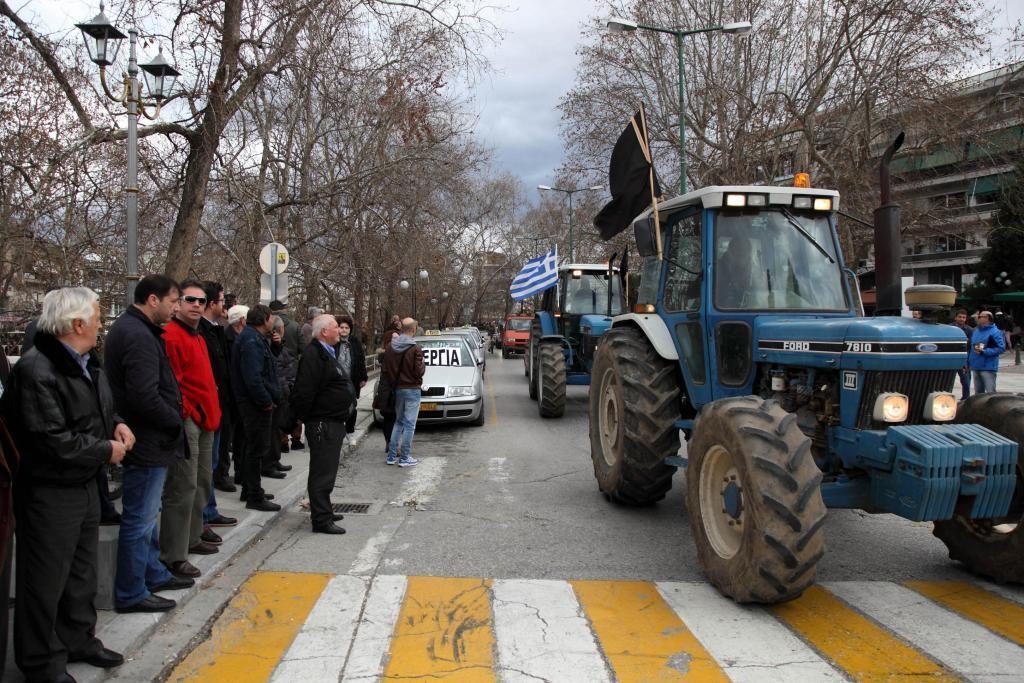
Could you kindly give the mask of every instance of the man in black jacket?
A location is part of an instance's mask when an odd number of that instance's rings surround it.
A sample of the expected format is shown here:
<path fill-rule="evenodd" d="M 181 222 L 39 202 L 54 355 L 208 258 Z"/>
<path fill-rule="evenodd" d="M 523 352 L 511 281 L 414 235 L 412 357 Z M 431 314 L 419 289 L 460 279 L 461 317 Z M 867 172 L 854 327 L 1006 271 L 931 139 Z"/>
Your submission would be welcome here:
<path fill-rule="evenodd" d="M 242 474 L 242 496 L 247 508 L 262 511 L 278 511 L 280 506 L 270 501 L 261 484 L 261 470 L 264 459 L 269 460 L 270 441 L 273 436 L 273 410 L 282 398 L 269 341 L 272 314 L 267 306 L 260 304 L 249 309 L 246 319 L 246 326 L 237 337 L 232 349 L 231 362 L 231 383 L 245 432 L 245 451 L 240 468 L 236 460 L 236 473 L 240 469 Z"/>
<path fill-rule="evenodd" d="M 22 459 L 15 488 L 15 510 L 17 525 L 16 603 L 14 637 L 16 663 L 29 681 L 71 681 L 65 667 L 68 661 L 84 661 L 98 667 L 114 667 L 123 663 L 123 656 L 104 647 L 94 634 L 97 615 L 93 603 L 97 590 L 97 554 L 100 513 L 99 493 L 93 479 L 106 462 L 119 463 L 135 443 L 135 434 L 115 415 L 114 400 L 104 374 L 93 353 L 101 321 L 97 295 L 88 288 L 65 288 L 46 294 L 33 347 L 17 364 L 3 400 L 4 412 Z"/>
<path fill-rule="evenodd" d="M 117 411 L 136 435 L 136 446 L 123 462 L 122 499 L 122 523 L 119 535 L 114 607 L 119 612 L 158 612 L 174 608 L 175 601 L 155 595 L 156 591 L 185 588 L 194 584 L 193 577 L 172 574 L 161 562 L 157 525 L 164 483 L 168 466 L 186 455 L 182 400 L 178 384 L 165 351 L 162 325 L 170 320 L 178 308 L 179 287 L 173 279 L 163 275 L 148 275 L 137 284 L 132 305 L 115 321 L 107 335 L 104 347 L 105 363 Z"/>
<path fill-rule="evenodd" d="M 354 398 L 349 383 L 338 368 L 336 349 L 340 336 L 338 323 L 334 317 L 324 313 L 313 320 L 312 340 L 303 352 L 291 397 L 293 410 L 305 424 L 310 451 L 310 462 L 307 487 L 310 501 L 311 519 L 314 533 L 344 534 L 346 530 L 334 524 L 343 517 L 333 513 L 330 497 L 337 475 L 341 447 L 346 434 L 345 422 Z"/>

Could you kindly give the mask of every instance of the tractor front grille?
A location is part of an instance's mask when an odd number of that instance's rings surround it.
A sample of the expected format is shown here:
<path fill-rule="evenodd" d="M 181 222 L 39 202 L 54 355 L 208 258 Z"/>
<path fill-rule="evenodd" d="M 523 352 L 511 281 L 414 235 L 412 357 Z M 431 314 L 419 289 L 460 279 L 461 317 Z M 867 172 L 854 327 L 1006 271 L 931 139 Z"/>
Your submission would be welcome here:
<path fill-rule="evenodd" d="M 938 391 L 952 392 L 957 370 L 920 370 L 918 371 L 866 371 L 864 375 L 863 387 L 856 426 L 860 429 L 870 429 L 874 423 L 872 417 L 875 400 L 879 394 L 892 392 L 906 395 L 909 399 L 909 409 L 908 418 L 904 424 L 922 424 L 926 399 L 930 393 Z"/>

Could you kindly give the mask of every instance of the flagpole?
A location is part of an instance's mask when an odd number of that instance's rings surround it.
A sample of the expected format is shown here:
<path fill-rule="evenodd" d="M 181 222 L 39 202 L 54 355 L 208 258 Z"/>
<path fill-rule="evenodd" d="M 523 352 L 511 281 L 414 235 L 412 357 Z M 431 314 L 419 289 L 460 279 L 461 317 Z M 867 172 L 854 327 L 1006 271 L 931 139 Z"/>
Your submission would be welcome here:
<path fill-rule="evenodd" d="M 643 104 L 641 101 L 639 109 L 642 131 L 642 135 L 638 135 L 645 158 L 649 166 L 649 184 L 652 200 L 652 210 L 655 223 L 655 231 L 657 251 L 659 260 L 663 258 L 663 244 L 657 198 L 654 194 L 654 170 L 651 153 L 648 142 L 648 134 Z"/>

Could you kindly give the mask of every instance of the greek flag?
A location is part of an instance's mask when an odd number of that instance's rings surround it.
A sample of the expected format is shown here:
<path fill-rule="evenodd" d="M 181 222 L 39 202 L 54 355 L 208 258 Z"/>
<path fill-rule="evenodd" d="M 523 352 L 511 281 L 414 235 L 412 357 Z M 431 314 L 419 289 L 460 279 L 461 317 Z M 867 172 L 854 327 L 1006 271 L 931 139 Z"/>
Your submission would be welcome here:
<path fill-rule="evenodd" d="M 557 245 L 544 255 L 528 260 L 513 280 L 510 290 L 512 299 L 518 301 L 534 295 L 556 285 L 558 280 L 557 259 Z"/>

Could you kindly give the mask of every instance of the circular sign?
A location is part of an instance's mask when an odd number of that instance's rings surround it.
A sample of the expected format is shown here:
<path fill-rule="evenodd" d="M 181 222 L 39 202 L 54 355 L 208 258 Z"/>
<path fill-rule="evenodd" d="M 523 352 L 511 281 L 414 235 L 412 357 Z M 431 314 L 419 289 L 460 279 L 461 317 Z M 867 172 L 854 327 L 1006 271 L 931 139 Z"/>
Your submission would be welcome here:
<path fill-rule="evenodd" d="M 287 269 L 289 262 L 289 257 L 288 252 L 285 246 L 279 243 L 274 242 L 264 246 L 259 255 L 259 263 L 261 268 L 264 273 L 272 275 L 276 275 L 284 273 Z M 274 250 L 276 246 L 276 263 L 274 256 Z"/>

